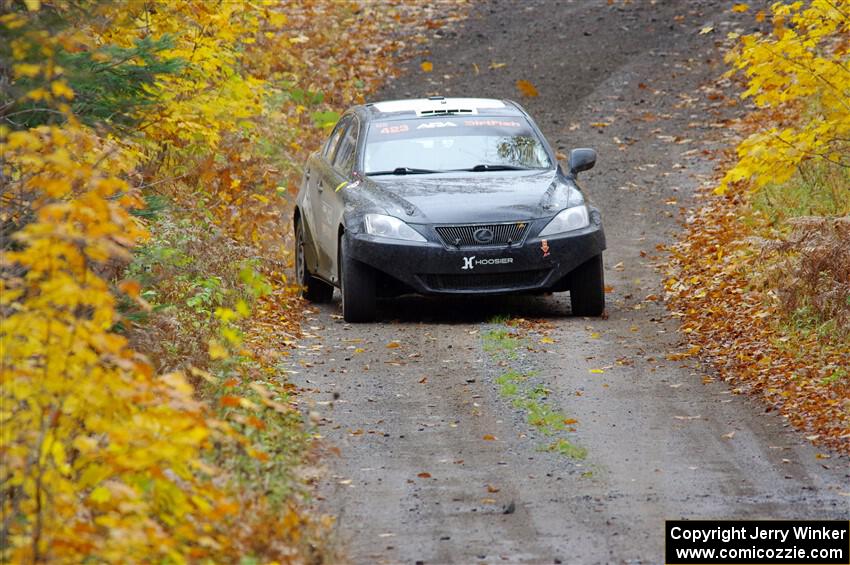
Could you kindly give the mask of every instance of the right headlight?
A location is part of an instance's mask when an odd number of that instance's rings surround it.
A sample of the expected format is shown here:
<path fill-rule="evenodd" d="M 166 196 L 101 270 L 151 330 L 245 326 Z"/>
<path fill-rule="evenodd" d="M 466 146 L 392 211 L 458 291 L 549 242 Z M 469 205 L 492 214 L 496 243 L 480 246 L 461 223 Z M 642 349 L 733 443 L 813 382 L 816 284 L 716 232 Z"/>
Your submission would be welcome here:
<path fill-rule="evenodd" d="M 365 214 L 364 219 L 365 231 L 369 234 L 381 237 L 404 240 L 422 242 L 428 241 L 420 234 L 401 220 L 392 216 L 377 214 Z"/>
<path fill-rule="evenodd" d="M 587 206 L 581 205 L 565 209 L 558 213 L 546 226 L 540 233 L 538 237 L 550 236 L 580 229 L 587 227 L 590 222 Z"/>

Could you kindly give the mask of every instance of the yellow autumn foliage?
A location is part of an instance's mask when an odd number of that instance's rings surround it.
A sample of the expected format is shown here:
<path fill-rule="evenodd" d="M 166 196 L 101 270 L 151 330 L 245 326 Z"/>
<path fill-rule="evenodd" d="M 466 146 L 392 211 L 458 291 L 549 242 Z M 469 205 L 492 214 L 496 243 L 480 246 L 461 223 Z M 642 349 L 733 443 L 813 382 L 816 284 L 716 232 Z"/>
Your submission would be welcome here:
<path fill-rule="evenodd" d="M 850 167 L 850 33 L 850 0 L 812 0 L 808 2 L 776 2 L 771 5 L 772 29 L 770 33 L 757 33 L 741 37 L 737 48 L 729 53 L 727 60 L 736 70 L 744 73 L 747 87 L 741 96 L 752 100 L 763 111 L 763 127 L 741 142 L 737 148 L 738 162 L 726 174 L 716 192 L 723 195 L 733 183 L 745 182 L 757 190 L 768 184 L 780 184 L 791 178 L 803 162 L 820 161 L 829 166 Z"/>
<path fill-rule="evenodd" d="M 116 295 L 105 274 L 111 262 L 128 260 L 132 248 L 148 236 L 144 225 L 130 212 L 144 207 L 139 191 L 127 181 L 140 168 L 170 152 L 213 151 L 224 135 L 246 125 L 239 121 L 258 113 L 265 91 L 262 79 L 254 77 L 239 63 L 256 35 L 283 18 L 260 5 L 198 1 L 147 1 L 87 3 L 86 16 L 56 35 L 26 25 L 46 8 L 36 1 L 0 17 L 5 30 L 26 30 L 10 42 L 15 80 L 33 80 L 33 87 L 22 96 L 23 102 L 38 102 L 37 111 L 59 116 L 52 123 L 16 130 L 0 124 L 2 223 L 7 236 L 0 262 L 0 342 L 2 361 L 0 380 L 0 487 L 3 491 L 0 560 L 9 563 L 151 562 L 232 561 L 234 540 L 228 528 L 237 506 L 226 479 L 213 481 L 216 470 L 203 460 L 212 439 L 232 434 L 229 426 L 210 417 L 209 410 L 195 398 L 193 388 L 180 373 L 160 374 L 114 330 L 118 319 Z M 159 77 L 152 87 L 158 104 L 141 108 L 139 133 L 121 138 L 85 125 L 70 107 L 75 95 L 56 59 L 58 52 L 79 53 L 107 44 L 130 45 L 135 39 L 172 36 L 172 48 L 160 57 L 180 61 L 181 71 Z M 128 282 L 120 289 L 143 308 L 138 286 Z M 52 15 L 72 17 L 58 2 Z"/>

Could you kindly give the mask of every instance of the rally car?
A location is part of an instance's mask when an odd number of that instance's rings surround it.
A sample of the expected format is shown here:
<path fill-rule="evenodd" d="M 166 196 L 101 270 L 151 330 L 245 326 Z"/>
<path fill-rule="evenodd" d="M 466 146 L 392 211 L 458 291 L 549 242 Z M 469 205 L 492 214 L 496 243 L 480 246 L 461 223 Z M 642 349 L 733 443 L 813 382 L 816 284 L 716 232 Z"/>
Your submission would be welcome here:
<path fill-rule="evenodd" d="M 606 246 L 600 211 L 588 203 L 576 183 L 577 174 L 594 166 L 597 154 L 591 149 L 572 149 L 565 172 L 534 121 L 517 103 L 508 100 L 432 97 L 371 103 L 350 108 L 336 124 L 322 149 L 308 158 L 294 212 L 296 277 L 306 299 L 316 302 L 331 302 L 335 286 L 340 288 L 343 317 L 347 322 L 366 322 L 376 318 L 376 298 L 415 293 L 430 295 L 569 292 L 573 315 L 600 316 L 605 308 L 602 254 Z"/>

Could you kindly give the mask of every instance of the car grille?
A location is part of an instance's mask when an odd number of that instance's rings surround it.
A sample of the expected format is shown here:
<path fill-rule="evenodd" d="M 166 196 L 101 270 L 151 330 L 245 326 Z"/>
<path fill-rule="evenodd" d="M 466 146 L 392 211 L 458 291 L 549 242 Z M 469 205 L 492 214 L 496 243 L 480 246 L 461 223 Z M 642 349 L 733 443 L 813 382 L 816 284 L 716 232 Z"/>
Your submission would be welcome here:
<path fill-rule="evenodd" d="M 486 224 L 443 226 L 437 226 L 435 229 L 445 244 L 454 247 L 475 247 L 504 246 L 521 242 L 524 238 L 529 228 L 529 223 L 519 222 L 518 223 Z M 487 236 L 491 236 L 489 242 Z"/>
<path fill-rule="evenodd" d="M 464 274 L 424 274 L 419 276 L 427 287 L 436 291 L 454 291 L 505 290 L 531 288 L 538 286 L 543 283 L 551 269 L 534 270 L 494 273 Z"/>

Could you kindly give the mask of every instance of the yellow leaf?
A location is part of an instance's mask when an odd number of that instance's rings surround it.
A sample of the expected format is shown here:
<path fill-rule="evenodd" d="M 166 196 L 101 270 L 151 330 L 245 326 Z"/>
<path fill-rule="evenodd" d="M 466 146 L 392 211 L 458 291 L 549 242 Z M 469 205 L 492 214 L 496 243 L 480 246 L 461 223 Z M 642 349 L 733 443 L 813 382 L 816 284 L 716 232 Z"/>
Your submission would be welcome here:
<path fill-rule="evenodd" d="M 234 320 L 238 318 L 237 314 L 233 309 L 227 308 L 218 307 L 215 311 L 215 316 L 224 322 L 229 322 Z"/>
<path fill-rule="evenodd" d="M 78 436 L 74 439 L 73 444 L 74 448 L 82 454 L 87 454 L 93 451 L 97 446 L 97 441 L 89 436 Z"/>
<path fill-rule="evenodd" d="M 92 491 L 90 495 L 91 500 L 96 503 L 102 504 L 109 501 L 111 498 L 111 492 L 107 488 L 103 486 L 99 486 Z"/>
<path fill-rule="evenodd" d="M 210 357 L 214 360 L 224 359 L 228 357 L 228 352 L 226 348 L 218 341 L 214 339 L 209 340 L 208 348 Z"/>
<path fill-rule="evenodd" d="M 535 86 L 530 82 L 526 80 L 516 80 L 516 86 L 519 91 L 524 95 L 530 97 L 538 97 L 539 93 Z"/>
<path fill-rule="evenodd" d="M 69 100 L 74 99 L 74 91 L 64 82 L 66 81 L 53 81 L 51 84 L 51 90 L 55 96 L 65 98 Z"/>
<path fill-rule="evenodd" d="M 223 327 L 220 332 L 222 337 L 229 343 L 237 346 L 241 344 L 242 340 L 241 336 L 237 330 L 231 327 Z"/>
<path fill-rule="evenodd" d="M 241 299 L 236 302 L 235 308 L 236 306 L 236 311 L 241 317 L 245 317 L 249 316 L 251 312 L 250 308 L 244 300 Z"/>
<path fill-rule="evenodd" d="M 737 4 L 732 7 L 732 11 L 736 13 L 743 13 L 747 11 L 748 11 L 749 7 L 747 4 Z"/>
<path fill-rule="evenodd" d="M 603 374 L 604 372 L 604 370 L 600 369 L 590 369 L 590 373 L 597 374 Z"/>
<path fill-rule="evenodd" d="M 249 409 L 256 410 L 258 407 L 258 405 L 247 398 L 241 397 L 239 399 L 239 404 L 243 407 Z"/>
<path fill-rule="evenodd" d="M 24 77 L 31 78 L 37 76 L 41 71 L 41 66 L 36 64 L 23 63 L 13 65 L 14 74 L 16 78 Z"/>
<path fill-rule="evenodd" d="M 433 64 L 429 61 L 424 61 L 420 64 L 420 69 L 421 67 L 422 71 L 428 73 L 432 72 L 433 68 Z"/>

